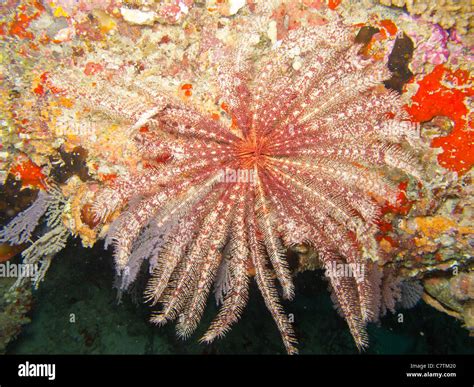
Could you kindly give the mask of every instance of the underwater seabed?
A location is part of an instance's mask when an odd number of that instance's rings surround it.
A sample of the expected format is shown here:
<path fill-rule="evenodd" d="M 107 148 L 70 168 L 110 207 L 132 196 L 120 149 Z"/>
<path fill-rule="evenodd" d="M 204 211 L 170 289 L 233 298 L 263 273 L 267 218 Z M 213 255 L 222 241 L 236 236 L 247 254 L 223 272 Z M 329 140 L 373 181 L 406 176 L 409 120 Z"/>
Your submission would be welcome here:
<path fill-rule="evenodd" d="M 122 302 L 117 305 L 117 291 L 113 287 L 113 263 L 111 254 L 103 250 L 102 243 L 91 249 L 83 249 L 76 240 L 55 258 L 44 281 L 34 295 L 34 303 L 30 317 L 32 322 L 25 326 L 20 336 L 7 347 L 7 354 L 285 354 L 278 331 L 257 290 L 255 284 L 251 286 L 249 302 L 240 321 L 224 338 L 209 345 L 199 344 L 199 339 L 205 332 L 216 312 L 214 299 L 210 298 L 203 320 L 196 333 L 188 340 L 184 341 L 176 337 L 174 323 L 159 328 L 148 323 L 150 308 L 141 303 L 141 289 L 136 289 L 122 297 Z M 432 308 L 421 301 L 413 309 L 402 310 L 404 323 L 397 322 L 399 315 L 387 314 L 378 325 L 372 324 L 368 327 L 370 346 L 364 353 L 371 354 L 474 354 L 474 341 L 458 321 Z M 296 334 L 299 340 L 300 354 L 353 354 L 357 351 L 345 321 L 338 315 L 327 291 L 327 284 L 319 271 L 301 273 L 295 278 L 296 295 L 295 300 L 284 305 L 286 311 L 293 314 Z"/>

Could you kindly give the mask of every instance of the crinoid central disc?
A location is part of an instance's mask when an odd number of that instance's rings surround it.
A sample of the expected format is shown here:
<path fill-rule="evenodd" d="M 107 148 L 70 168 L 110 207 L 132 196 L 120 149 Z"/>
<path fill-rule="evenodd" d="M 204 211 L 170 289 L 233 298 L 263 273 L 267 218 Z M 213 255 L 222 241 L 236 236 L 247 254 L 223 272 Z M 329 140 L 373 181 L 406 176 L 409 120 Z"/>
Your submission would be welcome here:
<path fill-rule="evenodd" d="M 239 161 L 239 167 L 245 169 L 252 169 L 257 166 L 258 167 L 264 167 L 266 160 L 269 155 L 268 151 L 267 142 L 263 139 L 258 138 L 253 140 L 248 138 L 240 143 L 237 147 L 237 154 Z"/>

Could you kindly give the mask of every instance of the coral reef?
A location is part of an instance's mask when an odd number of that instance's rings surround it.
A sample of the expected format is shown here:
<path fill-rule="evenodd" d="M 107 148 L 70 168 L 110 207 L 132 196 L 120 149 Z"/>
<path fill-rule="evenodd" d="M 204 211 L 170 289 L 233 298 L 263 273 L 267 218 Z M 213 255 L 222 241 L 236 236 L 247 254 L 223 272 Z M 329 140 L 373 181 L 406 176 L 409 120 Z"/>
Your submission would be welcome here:
<path fill-rule="evenodd" d="M 351 1 L 139 1 L 57 1 L 53 3 L 24 0 L 7 4 L 0 14 L 0 39 L 7 43 L 0 53 L 1 86 L 0 91 L 2 192 L 10 192 L 0 208 L 10 222 L 1 234 L 4 261 L 23 250 L 23 262 L 40 264 L 39 276 L 32 282 L 38 286 L 55 254 L 70 236 L 78 236 L 87 248 L 101 239 L 114 246 L 119 291 L 128 290 L 147 268 L 154 272 L 146 295 L 162 308 L 152 319 L 158 323 L 177 318 L 178 335 L 187 337 L 197 326 L 211 288 L 221 309 L 204 341 L 223 335 L 242 313 L 251 280 L 255 279 L 278 325 L 289 353 L 296 352 L 292 329 L 280 306 L 279 293 L 291 299 L 294 273 L 324 268 L 338 309 L 346 319 L 358 347 L 366 346 L 365 324 L 397 309 L 413 306 L 424 288 L 423 300 L 462 321 L 472 330 L 472 296 L 464 287 L 472 267 L 472 111 L 472 54 L 469 50 L 469 35 L 460 27 L 446 31 L 427 17 L 421 20 L 393 7 L 363 7 Z M 362 277 L 338 276 L 348 264 L 360 265 Z M 16 195 L 26 203 L 39 188 L 38 196 L 30 209 L 12 200 Z"/>

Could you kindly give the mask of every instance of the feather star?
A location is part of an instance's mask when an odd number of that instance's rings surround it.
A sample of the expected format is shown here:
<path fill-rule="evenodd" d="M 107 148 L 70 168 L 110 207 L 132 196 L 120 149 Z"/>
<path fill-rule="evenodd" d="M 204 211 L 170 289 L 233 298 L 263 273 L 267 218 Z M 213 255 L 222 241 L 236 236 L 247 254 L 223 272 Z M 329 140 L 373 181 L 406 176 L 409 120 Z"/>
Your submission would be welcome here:
<path fill-rule="evenodd" d="M 63 81 L 62 90 L 91 108 L 109 116 L 127 130 L 144 160 L 167 160 L 143 171 L 117 180 L 96 195 L 94 207 L 97 216 L 105 223 L 112 213 L 120 210 L 120 215 L 110 226 L 107 242 L 113 244 L 117 271 L 124 289 L 133 282 L 143 261 L 149 260 L 152 275 L 146 291 L 147 301 L 160 306 L 150 320 L 157 325 L 176 319 L 178 336 L 188 337 L 198 326 L 213 284 L 219 284 L 218 272 L 224 272 L 225 282 L 220 310 L 201 341 L 210 342 L 224 335 L 240 317 L 248 299 L 250 280 L 254 277 L 260 292 L 277 325 L 288 353 L 297 353 L 293 328 L 281 305 L 281 297 L 292 300 L 295 291 L 286 255 L 288 246 L 303 244 L 314 246 L 328 277 L 340 310 L 359 349 L 368 345 L 366 324 L 375 319 L 374 307 L 379 291 L 372 286 L 365 267 L 379 256 L 374 236 L 381 202 L 396 202 L 397 188 L 387 177 L 386 170 L 397 169 L 419 179 L 420 167 L 411 145 L 418 134 L 418 127 L 409 121 L 398 94 L 385 89 L 381 82 L 391 76 L 384 62 L 361 57 L 351 30 L 337 22 L 323 26 L 303 28 L 290 32 L 270 56 L 251 61 L 238 49 L 221 60 L 216 78 L 222 98 L 226 103 L 233 123 L 230 128 L 192 106 L 159 91 L 128 85 L 117 88 L 98 87 L 94 90 Z M 330 269 L 334 263 L 359 266 L 358 276 L 338 276 Z M 299 56 L 300 65 L 294 65 L 295 48 Z"/>

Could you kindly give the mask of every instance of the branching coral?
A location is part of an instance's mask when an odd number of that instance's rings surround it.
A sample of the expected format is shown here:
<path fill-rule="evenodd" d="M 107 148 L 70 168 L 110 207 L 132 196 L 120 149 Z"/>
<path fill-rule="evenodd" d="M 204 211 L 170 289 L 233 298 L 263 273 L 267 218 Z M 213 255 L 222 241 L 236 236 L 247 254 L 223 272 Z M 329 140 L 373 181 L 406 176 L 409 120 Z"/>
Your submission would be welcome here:
<path fill-rule="evenodd" d="M 62 218 L 64 208 L 66 201 L 59 189 L 55 187 L 50 187 L 47 192 L 40 190 L 36 201 L 28 208 L 16 216 L 4 229 L 0 231 L 0 241 L 15 245 L 31 242 L 30 246 L 22 252 L 23 263 L 27 265 L 38 265 L 37 270 L 34 271 L 34 278 L 31 279 L 36 288 L 44 277 L 55 254 L 62 250 L 65 246 L 70 233 L 68 229 L 63 225 Z M 38 226 L 43 216 L 45 217 L 48 231 L 32 242 L 33 233 Z M 26 278 L 19 276 L 15 286 L 18 286 L 24 282 Z"/>

